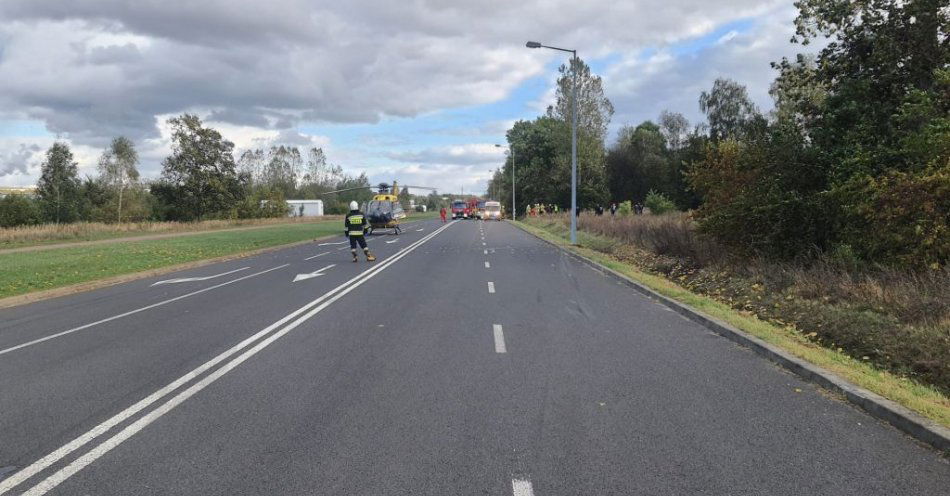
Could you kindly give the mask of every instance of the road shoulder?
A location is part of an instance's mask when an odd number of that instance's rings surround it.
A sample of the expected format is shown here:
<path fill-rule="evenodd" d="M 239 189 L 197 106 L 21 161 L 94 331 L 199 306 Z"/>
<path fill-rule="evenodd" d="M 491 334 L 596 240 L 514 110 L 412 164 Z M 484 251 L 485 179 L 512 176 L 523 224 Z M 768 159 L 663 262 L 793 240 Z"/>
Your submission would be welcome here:
<path fill-rule="evenodd" d="M 582 247 L 569 246 L 566 241 L 549 232 L 515 221 L 513 225 L 611 277 L 667 306 L 678 313 L 743 346 L 798 375 L 831 391 L 875 417 L 890 424 L 909 435 L 946 453 L 950 453 L 950 408 L 944 397 L 922 399 L 913 385 L 905 386 L 891 376 L 886 388 L 874 387 L 875 383 L 861 384 L 863 379 L 872 375 L 880 383 L 882 373 L 863 364 L 849 363 L 850 358 L 797 340 L 793 343 L 778 329 L 763 321 L 741 315 L 707 298 L 689 292 L 660 277 L 649 275 L 598 252 Z M 716 317 L 694 307 L 715 311 Z M 807 360 L 818 355 L 820 360 Z M 889 398 L 877 393 L 888 393 Z M 804 348 L 810 353 L 801 353 Z"/>

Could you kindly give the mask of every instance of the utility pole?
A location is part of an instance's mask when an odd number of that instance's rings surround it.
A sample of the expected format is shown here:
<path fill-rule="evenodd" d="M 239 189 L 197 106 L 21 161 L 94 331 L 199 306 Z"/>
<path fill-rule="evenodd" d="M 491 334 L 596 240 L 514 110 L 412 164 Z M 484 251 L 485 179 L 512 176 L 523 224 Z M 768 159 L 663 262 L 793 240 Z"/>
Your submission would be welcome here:
<path fill-rule="evenodd" d="M 532 49 L 541 48 L 545 48 L 572 53 L 571 63 L 572 67 L 572 146 L 571 194 L 571 221 L 570 238 L 571 244 L 577 244 L 576 233 L 577 213 L 577 168 L 576 145 L 577 110 L 577 66 L 579 65 L 577 55 L 577 51 L 572 49 L 567 49 L 544 45 L 538 42 L 532 41 L 528 41 L 525 46 Z"/>

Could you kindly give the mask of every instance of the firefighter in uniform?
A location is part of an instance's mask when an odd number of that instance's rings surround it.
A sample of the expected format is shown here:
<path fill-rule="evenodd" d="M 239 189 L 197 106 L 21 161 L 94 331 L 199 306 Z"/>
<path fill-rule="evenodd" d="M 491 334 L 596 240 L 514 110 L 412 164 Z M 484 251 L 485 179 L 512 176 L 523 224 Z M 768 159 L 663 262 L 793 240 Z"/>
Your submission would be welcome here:
<path fill-rule="evenodd" d="M 366 257 L 367 261 L 373 262 L 377 259 L 369 250 L 365 239 L 365 235 L 369 228 L 369 225 L 366 218 L 359 210 L 357 201 L 351 201 L 349 205 L 350 210 L 345 219 L 345 231 L 346 235 L 349 239 L 353 261 L 358 263 L 357 248 L 357 244 L 361 247 Z"/>

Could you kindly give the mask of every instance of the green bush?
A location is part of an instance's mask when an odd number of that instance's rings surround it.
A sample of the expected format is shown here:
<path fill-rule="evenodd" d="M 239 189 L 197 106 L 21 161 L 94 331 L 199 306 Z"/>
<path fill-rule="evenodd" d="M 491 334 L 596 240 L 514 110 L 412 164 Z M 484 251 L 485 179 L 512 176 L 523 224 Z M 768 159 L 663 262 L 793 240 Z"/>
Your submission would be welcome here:
<path fill-rule="evenodd" d="M 42 213 L 36 201 L 30 198 L 19 195 L 8 195 L 0 200 L 0 227 L 5 228 L 27 225 L 35 225 L 40 223 L 42 218 Z"/>
<path fill-rule="evenodd" d="M 877 177 L 857 178 L 835 191 L 843 219 L 839 237 L 854 248 L 862 258 L 891 265 L 936 270 L 950 261 L 950 162 L 940 165 L 935 165 L 917 173 L 891 172 Z"/>
<path fill-rule="evenodd" d="M 676 205 L 663 194 L 650 189 L 647 195 L 644 204 L 645 207 L 650 209 L 652 214 L 659 215 L 670 212 L 676 211 Z"/>
<path fill-rule="evenodd" d="M 632 202 L 629 200 L 623 202 L 618 205 L 618 211 L 621 216 L 628 216 L 633 213 L 633 209 Z"/>

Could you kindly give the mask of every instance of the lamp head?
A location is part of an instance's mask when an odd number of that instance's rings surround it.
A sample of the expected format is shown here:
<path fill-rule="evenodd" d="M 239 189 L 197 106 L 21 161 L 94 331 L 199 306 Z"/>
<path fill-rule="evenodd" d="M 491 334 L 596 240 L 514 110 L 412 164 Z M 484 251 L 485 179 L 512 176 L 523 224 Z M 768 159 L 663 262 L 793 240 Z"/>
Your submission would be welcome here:
<path fill-rule="evenodd" d="M 531 48 L 539 48 L 542 46 L 539 42 L 533 41 L 529 41 L 526 43 L 526 47 Z"/>

